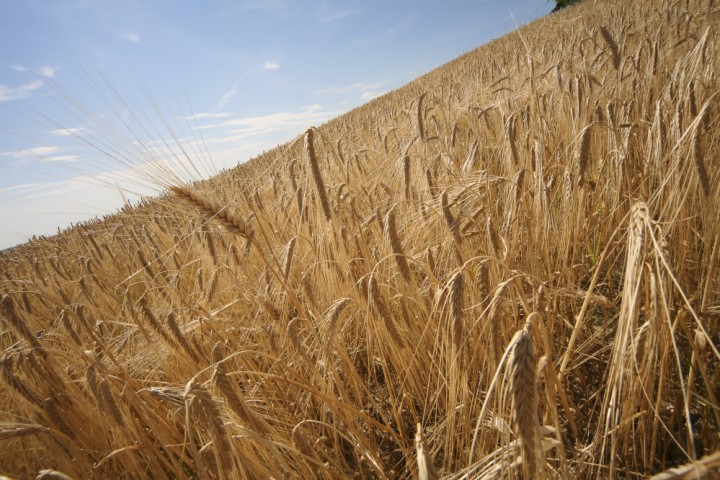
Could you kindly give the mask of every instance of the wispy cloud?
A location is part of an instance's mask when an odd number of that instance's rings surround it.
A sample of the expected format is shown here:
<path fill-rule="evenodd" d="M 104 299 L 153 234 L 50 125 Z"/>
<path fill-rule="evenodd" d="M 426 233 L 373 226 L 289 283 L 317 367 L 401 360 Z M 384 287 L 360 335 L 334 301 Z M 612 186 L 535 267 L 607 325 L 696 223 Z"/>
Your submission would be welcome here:
<path fill-rule="evenodd" d="M 139 43 L 141 42 L 140 35 L 136 32 L 126 32 L 123 36 L 124 39 L 132 43 Z"/>
<path fill-rule="evenodd" d="M 42 146 L 40 147 L 35 147 L 26 149 L 4 152 L 0 153 L 0 156 L 12 158 L 26 158 L 41 157 L 50 155 L 61 152 L 61 148 L 56 146 Z"/>
<path fill-rule="evenodd" d="M 53 130 L 50 133 L 58 137 L 79 136 L 84 135 L 90 132 L 90 129 L 83 127 L 78 127 L 76 128 L 69 128 Z"/>
<path fill-rule="evenodd" d="M 361 92 L 366 91 L 374 90 L 378 88 L 384 84 L 380 83 L 372 83 L 358 82 L 352 84 L 340 86 L 331 86 L 315 90 L 314 93 L 319 95 L 340 94 L 344 94 L 352 92 L 361 91 Z"/>
<path fill-rule="evenodd" d="M 366 91 L 361 94 L 361 99 L 364 100 L 368 101 L 378 97 L 387 92 L 384 91 L 380 92 L 370 91 Z"/>
<path fill-rule="evenodd" d="M 241 7 L 248 10 L 257 10 L 276 11 L 285 9 L 286 5 L 285 0 L 243 0 L 241 3 Z"/>
<path fill-rule="evenodd" d="M 33 159 L 42 163 L 65 162 L 72 162 L 80 159 L 78 156 L 69 154 L 60 147 L 56 146 L 41 146 L 26 149 L 4 152 L 0 152 L 0 157 L 12 158 L 18 160 Z"/>
<path fill-rule="evenodd" d="M 38 76 L 39 75 L 48 78 L 53 78 L 58 69 L 53 67 L 47 66 L 43 66 L 37 69 Z"/>
<path fill-rule="evenodd" d="M 40 88 L 44 85 L 44 82 L 40 80 L 34 80 L 21 85 L 18 87 L 10 87 L 0 83 L 0 103 L 15 100 L 19 100 L 27 97 L 34 91 Z"/>
<path fill-rule="evenodd" d="M 215 110 L 221 110 L 225 108 L 225 107 L 235 95 L 237 92 L 238 87 L 235 84 L 231 89 L 224 93 L 221 97 L 217 102 L 215 106 Z"/>
<path fill-rule="evenodd" d="M 317 19 L 320 23 L 330 23 L 345 19 L 358 13 L 358 10 L 338 10 L 340 11 L 328 12 L 321 12 Z"/>
<path fill-rule="evenodd" d="M 271 62 L 268 61 L 267 63 L 266 61 L 262 67 L 263 70 L 276 70 L 280 68 L 280 67 L 279 63 Z"/>
<path fill-rule="evenodd" d="M 0 189 L 0 196 L 5 195 L 13 195 L 24 194 L 37 191 L 42 191 L 46 184 L 42 183 L 28 183 L 26 184 L 15 185 Z"/>
<path fill-rule="evenodd" d="M 217 119 L 224 118 L 230 116 L 230 113 L 226 112 L 213 113 L 205 112 L 200 112 L 202 113 L 197 113 L 189 116 L 179 117 L 180 120 L 189 121 L 208 119 Z"/>
<path fill-rule="evenodd" d="M 39 161 L 42 163 L 48 163 L 69 162 L 74 162 L 80 160 L 80 157 L 73 155 L 58 155 L 56 156 L 50 156 L 44 157 Z"/>
<path fill-rule="evenodd" d="M 10 68 L 19 72 L 27 72 L 28 70 L 27 68 L 22 65 L 17 64 L 19 65 L 14 65 Z"/>
<path fill-rule="evenodd" d="M 122 206 L 126 198 L 134 201 L 140 195 L 152 194 L 155 190 L 138 186 L 138 174 L 131 170 L 106 172 L 103 176 L 83 175 L 66 180 L 37 183 L 25 183 L 0 189 L 0 222 L 7 227 L 0 232 L 0 248 L 5 248 L 28 240 L 31 235 L 50 235 L 55 233 L 58 227 L 64 228 L 70 224 L 90 219 L 100 214 L 111 213 Z M 118 189 L 123 192 L 122 196 L 118 194 Z"/>
<path fill-rule="evenodd" d="M 283 131 L 304 129 L 324 122 L 338 115 L 341 112 L 323 111 L 321 106 L 317 104 L 306 107 L 300 111 L 292 112 L 279 112 L 273 114 L 235 119 L 211 125 L 200 126 L 201 129 L 225 129 L 224 134 L 217 134 L 205 140 L 209 144 L 217 144 L 242 141 L 252 138 Z"/>

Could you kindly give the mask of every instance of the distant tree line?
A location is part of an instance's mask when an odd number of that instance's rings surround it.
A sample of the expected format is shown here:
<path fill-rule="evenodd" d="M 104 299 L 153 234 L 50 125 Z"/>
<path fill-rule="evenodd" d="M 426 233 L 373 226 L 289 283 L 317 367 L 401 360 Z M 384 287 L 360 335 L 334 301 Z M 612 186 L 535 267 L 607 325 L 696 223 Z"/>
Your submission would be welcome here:
<path fill-rule="evenodd" d="M 555 0 L 556 5 L 552 11 L 553 12 L 555 12 L 569 6 L 580 2 L 582 0 Z"/>

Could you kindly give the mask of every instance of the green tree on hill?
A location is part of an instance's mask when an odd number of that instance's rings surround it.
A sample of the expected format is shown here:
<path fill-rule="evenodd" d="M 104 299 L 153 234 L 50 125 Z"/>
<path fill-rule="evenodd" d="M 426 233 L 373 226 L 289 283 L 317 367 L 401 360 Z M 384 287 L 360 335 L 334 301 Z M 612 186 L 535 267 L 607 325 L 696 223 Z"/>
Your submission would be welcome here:
<path fill-rule="evenodd" d="M 555 12 L 569 6 L 580 2 L 582 0 L 555 0 L 556 4 L 556 5 L 552 11 L 553 12 Z"/>

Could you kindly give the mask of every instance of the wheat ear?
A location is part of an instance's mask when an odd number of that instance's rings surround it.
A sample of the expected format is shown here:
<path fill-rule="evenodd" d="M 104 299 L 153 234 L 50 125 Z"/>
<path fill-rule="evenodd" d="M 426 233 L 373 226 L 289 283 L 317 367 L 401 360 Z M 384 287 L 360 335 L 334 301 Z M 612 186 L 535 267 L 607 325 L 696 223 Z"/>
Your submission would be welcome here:
<path fill-rule="evenodd" d="M 40 470 L 34 480 L 73 480 L 73 478 L 61 472 L 55 470 L 47 469 Z"/>
<path fill-rule="evenodd" d="M 425 127 L 424 125 L 423 110 L 422 106 L 426 93 L 422 93 L 418 99 L 416 115 L 420 139 L 424 142 L 426 139 Z"/>
<path fill-rule="evenodd" d="M 580 144 L 577 155 L 578 173 L 578 186 L 582 186 L 584 182 L 588 167 L 591 139 L 591 130 L 592 124 L 590 124 L 582 131 L 581 135 Z"/>
<path fill-rule="evenodd" d="M 453 344 L 458 351 L 461 346 L 465 332 L 463 321 L 463 306 L 464 284 L 462 270 L 460 270 L 452 276 L 448 284 L 449 292 L 450 312 Z"/>
<path fill-rule="evenodd" d="M 613 63 L 613 67 L 618 70 L 620 66 L 620 58 L 619 49 L 617 44 L 614 40 L 610 32 L 606 27 L 602 26 L 601 31 L 602 36 L 607 45 L 610 50 Z"/>
<path fill-rule="evenodd" d="M 517 334 L 509 361 L 510 390 L 512 402 L 512 411 L 511 418 L 521 452 L 523 474 L 526 479 L 538 478 L 538 437 L 539 423 L 537 411 L 538 407 L 538 397 L 536 383 L 536 360 L 533 350 L 533 344 L 531 336 L 530 324 L 526 324 L 525 328 Z"/>
<path fill-rule="evenodd" d="M 703 156 L 702 147 L 700 137 L 700 126 L 702 122 L 702 118 L 700 118 L 694 130 L 692 140 L 692 144 L 693 158 L 699 182 L 705 196 L 707 198 L 710 194 L 710 184 Z M 706 110 L 703 108 L 702 116 L 706 115 Z"/>
<path fill-rule="evenodd" d="M 404 342 L 392 319 L 388 308 L 383 299 L 374 276 L 371 275 L 368 282 L 368 291 L 370 303 L 382 319 L 388 333 L 398 347 L 403 348 L 404 346 Z"/>
<path fill-rule="evenodd" d="M 432 459 L 426 450 L 424 437 L 422 431 L 421 423 L 418 423 L 416 428 L 415 445 L 417 455 L 418 471 L 418 476 L 420 480 L 438 480 L 439 476 L 432 461 Z"/>
<path fill-rule="evenodd" d="M 396 230 L 394 209 L 391 209 L 386 215 L 384 221 L 385 233 L 393 254 L 395 260 L 399 270 L 403 278 L 407 283 L 411 283 L 411 272 Z"/>
<path fill-rule="evenodd" d="M 404 188 L 404 192 L 405 200 L 409 202 L 411 195 L 411 173 L 410 171 L 411 167 L 410 158 L 407 154 L 403 159 L 403 168 Z"/>
<path fill-rule="evenodd" d="M 36 433 L 48 431 L 48 427 L 42 425 L 10 422 L 5 422 L 0 425 L 0 441 L 15 438 L 31 435 Z"/>
<path fill-rule="evenodd" d="M 226 208 L 222 207 L 216 202 L 202 198 L 189 188 L 184 186 L 173 186 L 169 189 L 187 201 L 201 209 L 206 214 L 222 223 L 229 231 L 240 234 L 248 239 L 253 238 L 253 232 L 249 225 L 242 219 Z"/>
<path fill-rule="evenodd" d="M 327 220 L 331 220 L 331 215 L 329 202 L 323 180 L 319 168 L 316 156 L 314 144 L 314 130 L 311 128 L 306 131 L 304 139 L 304 147 L 305 155 L 311 169 L 312 175 L 321 204 L 322 208 Z"/>

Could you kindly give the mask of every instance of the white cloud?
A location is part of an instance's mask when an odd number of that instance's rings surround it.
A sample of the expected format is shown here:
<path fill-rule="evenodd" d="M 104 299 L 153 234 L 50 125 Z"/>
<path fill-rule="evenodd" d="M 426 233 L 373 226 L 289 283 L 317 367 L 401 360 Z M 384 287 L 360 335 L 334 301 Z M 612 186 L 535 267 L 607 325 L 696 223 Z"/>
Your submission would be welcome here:
<path fill-rule="evenodd" d="M 19 150 L 3 152 L 0 152 L 0 157 L 3 157 L 15 159 L 38 159 L 41 163 L 64 162 L 70 162 L 79 160 L 80 157 L 68 154 L 61 148 L 57 146 L 40 146 Z"/>
<path fill-rule="evenodd" d="M 245 0 L 241 2 L 242 8 L 249 10 L 254 10 L 277 11 L 284 10 L 286 7 L 284 0 Z"/>
<path fill-rule="evenodd" d="M 10 68 L 19 72 L 27 72 L 28 70 L 27 68 L 21 65 L 14 65 Z"/>
<path fill-rule="evenodd" d="M 141 41 L 139 34 L 136 32 L 128 32 L 123 35 L 124 39 L 130 42 L 135 43 L 140 43 Z"/>
<path fill-rule="evenodd" d="M 72 128 L 60 129 L 51 131 L 52 134 L 59 137 L 76 136 L 80 136 L 88 133 L 91 131 L 87 128 L 83 127 L 76 128 Z"/>
<path fill-rule="evenodd" d="M 138 193 L 137 178 L 132 184 L 130 179 L 123 181 L 123 172 L 107 173 L 106 179 L 90 176 L 82 176 L 58 182 L 28 183 L 0 189 L 0 221 L 6 228 L 0 230 L 0 249 L 9 247 L 28 240 L 33 235 L 53 235 L 60 228 L 115 211 L 123 205 L 124 199 L 118 192 L 117 182 L 126 185 L 136 185 L 130 188 L 122 188 L 125 197 L 134 200 L 138 198 L 137 193 L 146 194 L 154 193 L 149 189 L 141 189 Z"/>
<path fill-rule="evenodd" d="M 15 100 L 19 100 L 27 97 L 35 90 L 40 88 L 45 84 L 40 80 L 33 80 L 35 81 L 28 82 L 18 87 L 9 87 L 3 84 L 0 84 L 0 103 Z"/>
<path fill-rule="evenodd" d="M 5 152 L 0 153 L 0 156 L 14 158 L 18 158 L 41 157 L 50 155 L 61 151 L 60 147 L 54 146 L 42 146 L 40 147 L 36 147 L 20 150 Z"/>
<path fill-rule="evenodd" d="M 205 140 L 208 145 L 223 144 L 257 138 L 280 132 L 290 131 L 297 133 L 311 126 L 320 124 L 338 115 L 341 112 L 329 111 L 323 111 L 320 105 L 316 104 L 306 107 L 298 112 L 280 112 L 267 115 L 235 119 L 212 125 L 201 126 L 200 129 L 224 129 L 224 134 L 217 134 Z"/>
<path fill-rule="evenodd" d="M 38 75 L 43 76 L 41 77 L 51 78 L 54 76 L 58 69 L 53 67 L 47 66 L 41 66 L 37 71 Z"/>
<path fill-rule="evenodd" d="M 213 113 L 205 112 L 198 113 L 191 115 L 178 118 L 185 121 L 191 121 L 205 119 L 215 119 L 224 118 L 230 116 L 230 113 L 226 112 Z"/>
<path fill-rule="evenodd" d="M 31 183 L 25 184 L 15 185 L 1 189 L 0 190 L 0 196 L 5 195 L 14 195 L 43 190 L 45 188 L 45 184 L 39 183 Z"/>
<path fill-rule="evenodd" d="M 361 99 L 364 100 L 368 101 L 378 97 L 382 95 L 387 92 L 382 92 L 366 91 L 361 94 Z"/>
<path fill-rule="evenodd" d="M 280 65 L 278 63 L 270 62 L 265 62 L 263 66 L 262 65 L 262 69 L 267 70 L 275 70 L 279 69 Z"/>
<path fill-rule="evenodd" d="M 358 10 L 341 10 L 334 12 L 328 12 L 322 13 L 318 18 L 319 23 L 330 23 L 341 20 L 354 15 L 358 13 Z"/>
<path fill-rule="evenodd" d="M 58 156 L 43 157 L 40 163 L 66 162 L 72 162 L 80 160 L 80 157 L 73 155 L 56 155 Z"/>
<path fill-rule="evenodd" d="M 215 110 L 221 110 L 227 105 L 237 92 L 237 85 L 236 85 L 222 95 L 222 96 L 218 101 L 215 106 Z"/>
<path fill-rule="evenodd" d="M 342 86 L 331 86 L 320 89 L 315 90 L 314 93 L 319 95 L 338 94 L 343 94 L 352 92 L 357 91 L 370 91 L 375 90 L 383 85 L 383 83 L 372 83 L 359 82 L 351 84 Z"/>

